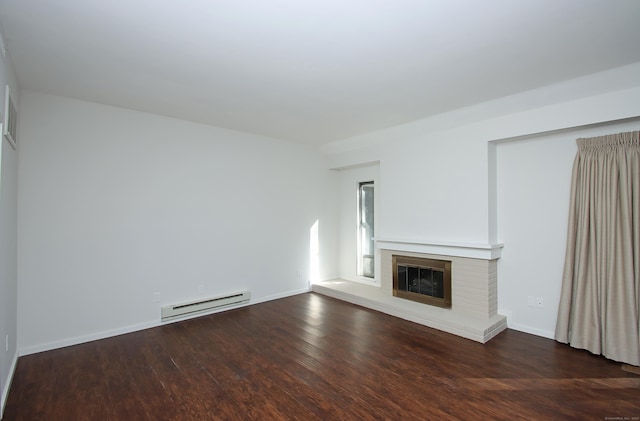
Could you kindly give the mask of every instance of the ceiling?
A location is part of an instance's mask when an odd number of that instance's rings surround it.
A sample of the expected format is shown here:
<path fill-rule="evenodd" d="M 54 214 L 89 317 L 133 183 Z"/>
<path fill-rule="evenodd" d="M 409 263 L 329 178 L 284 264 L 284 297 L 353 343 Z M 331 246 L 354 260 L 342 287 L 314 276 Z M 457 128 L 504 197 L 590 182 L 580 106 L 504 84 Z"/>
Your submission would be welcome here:
<path fill-rule="evenodd" d="M 543 86 L 640 61 L 640 0 L 197 0 L 1 0 L 0 21 L 21 88 L 118 106 L 277 138 L 318 145 L 358 135 Z"/>

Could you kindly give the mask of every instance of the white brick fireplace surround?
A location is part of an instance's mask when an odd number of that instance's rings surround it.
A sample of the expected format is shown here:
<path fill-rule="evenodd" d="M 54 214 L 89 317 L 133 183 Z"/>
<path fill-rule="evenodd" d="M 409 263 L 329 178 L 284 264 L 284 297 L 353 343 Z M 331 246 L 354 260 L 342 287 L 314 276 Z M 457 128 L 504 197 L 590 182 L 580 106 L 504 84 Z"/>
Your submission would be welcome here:
<path fill-rule="evenodd" d="M 497 314 L 497 260 L 501 255 L 502 244 L 429 243 L 388 239 L 377 239 L 380 262 L 380 285 L 370 285 L 338 279 L 316 283 L 312 287 L 312 291 L 363 306 L 440 330 L 483 343 L 488 341 L 507 327 L 506 318 Z M 392 255 L 399 255 L 451 261 L 452 306 L 449 310 L 396 297 L 392 293 Z"/>

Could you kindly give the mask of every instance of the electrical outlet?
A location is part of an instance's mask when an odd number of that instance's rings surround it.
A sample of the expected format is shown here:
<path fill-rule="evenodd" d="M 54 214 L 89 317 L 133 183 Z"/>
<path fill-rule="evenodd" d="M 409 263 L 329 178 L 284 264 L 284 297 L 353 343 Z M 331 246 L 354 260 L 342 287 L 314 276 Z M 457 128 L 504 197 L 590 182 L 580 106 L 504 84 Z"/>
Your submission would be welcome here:
<path fill-rule="evenodd" d="M 539 308 L 544 308 L 544 299 L 541 297 L 536 297 L 535 306 Z"/>
<path fill-rule="evenodd" d="M 159 303 L 160 301 L 160 292 L 156 292 L 152 294 L 154 295 L 153 296 L 152 301 L 155 303 Z"/>
<path fill-rule="evenodd" d="M 527 299 L 527 305 L 531 307 L 535 307 L 536 306 L 535 297 L 533 296 L 528 296 Z"/>

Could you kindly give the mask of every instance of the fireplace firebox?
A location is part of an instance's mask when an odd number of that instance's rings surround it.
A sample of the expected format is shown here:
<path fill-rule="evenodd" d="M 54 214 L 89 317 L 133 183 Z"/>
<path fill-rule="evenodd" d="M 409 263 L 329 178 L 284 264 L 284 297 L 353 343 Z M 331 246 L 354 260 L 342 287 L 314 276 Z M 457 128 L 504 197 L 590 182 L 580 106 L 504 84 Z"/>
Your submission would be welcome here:
<path fill-rule="evenodd" d="M 421 258 L 397 255 L 392 255 L 393 282 L 393 294 L 394 296 L 444 308 L 451 308 L 451 261 Z"/>

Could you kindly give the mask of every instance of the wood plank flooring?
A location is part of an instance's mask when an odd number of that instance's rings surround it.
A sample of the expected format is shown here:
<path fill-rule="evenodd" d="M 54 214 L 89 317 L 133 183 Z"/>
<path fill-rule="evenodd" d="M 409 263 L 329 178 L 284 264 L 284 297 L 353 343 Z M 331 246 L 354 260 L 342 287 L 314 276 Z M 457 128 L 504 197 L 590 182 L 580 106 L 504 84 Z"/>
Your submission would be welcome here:
<path fill-rule="evenodd" d="M 508 329 L 484 345 L 313 293 L 308 293 L 94 342 L 22 357 L 18 361 L 3 420 L 296 420 L 566 420 L 640 419 L 640 376 L 621 370 L 621 364 L 549 340 Z"/>

